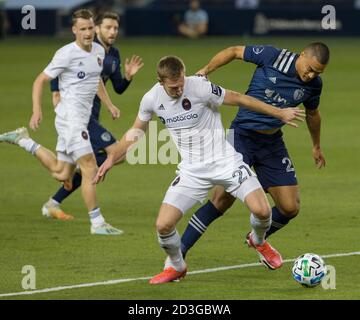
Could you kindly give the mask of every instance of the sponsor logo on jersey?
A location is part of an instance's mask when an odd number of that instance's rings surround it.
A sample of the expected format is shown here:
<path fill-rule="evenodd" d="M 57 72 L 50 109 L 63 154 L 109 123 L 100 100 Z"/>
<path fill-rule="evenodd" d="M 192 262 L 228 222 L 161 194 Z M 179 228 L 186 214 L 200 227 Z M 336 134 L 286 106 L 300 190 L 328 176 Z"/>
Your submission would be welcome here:
<path fill-rule="evenodd" d="M 178 122 L 187 121 L 185 120 L 190 120 L 198 118 L 198 114 L 194 113 L 192 114 L 182 115 L 176 116 L 172 118 L 167 118 L 166 120 L 166 124 L 174 123 Z"/>
<path fill-rule="evenodd" d="M 222 93 L 222 89 L 218 86 L 214 84 L 211 84 L 212 89 L 212 93 L 220 97 Z"/>
<path fill-rule="evenodd" d="M 179 176 L 173 181 L 172 185 L 173 187 L 177 185 L 178 184 L 180 180 L 180 176 Z"/>
<path fill-rule="evenodd" d="M 86 72 L 80 71 L 80 73 L 79 71 L 77 75 L 79 79 L 84 79 L 86 74 L 84 73 Z"/>
<path fill-rule="evenodd" d="M 101 139 L 105 142 L 109 142 L 111 140 L 111 136 L 109 132 L 104 132 L 103 134 L 102 132 Z"/>
<path fill-rule="evenodd" d="M 293 96 L 294 100 L 301 100 L 303 98 L 304 94 L 304 90 L 302 89 L 296 89 L 294 92 Z"/>
<path fill-rule="evenodd" d="M 187 111 L 191 109 L 191 103 L 189 99 L 185 98 L 182 100 L 182 105 L 183 109 Z"/>
<path fill-rule="evenodd" d="M 158 117 L 163 124 L 167 123 L 166 122 L 164 118 L 160 116 Z"/>
<path fill-rule="evenodd" d="M 255 54 L 257 55 L 261 53 L 264 49 L 264 46 L 254 46 L 252 49 Z"/>
<path fill-rule="evenodd" d="M 85 140 L 88 140 L 88 133 L 86 131 L 82 131 L 81 136 L 82 134 L 82 138 Z"/>
<path fill-rule="evenodd" d="M 158 108 L 158 110 L 165 110 L 165 108 L 162 103 Z"/>

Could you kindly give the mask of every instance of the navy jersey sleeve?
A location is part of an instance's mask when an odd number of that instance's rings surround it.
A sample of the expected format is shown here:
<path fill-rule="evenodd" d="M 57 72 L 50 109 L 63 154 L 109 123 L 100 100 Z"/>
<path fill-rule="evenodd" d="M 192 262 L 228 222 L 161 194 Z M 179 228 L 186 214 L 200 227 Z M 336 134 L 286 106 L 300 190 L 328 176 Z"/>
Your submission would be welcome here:
<path fill-rule="evenodd" d="M 117 67 L 113 73 L 111 74 L 110 79 L 112 83 L 114 90 L 116 93 L 121 94 L 127 89 L 131 81 L 129 81 L 125 78 L 122 76 L 120 67 L 121 63 L 120 56 L 118 50 L 116 50 L 115 54 L 118 59 L 119 63 L 117 66 Z"/>
<path fill-rule="evenodd" d="M 303 102 L 304 107 L 308 109 L 313 109 L 311 110 L 317 109 L 320 103 L 320 97 L 322 90 L 322 81 L 320 77 L 318 77 L 316 86 L 313 90 L 312 94 L 307 100 Z"/>
<path fill-rule="evenodd" d="M 51 92 L 55 92 L 59 91 L 59 81 L 57 77 L 53 79 L 50 82 L 50 88 Z"/>
<path fill-rule="evenodd" d="M 279 54 L 280 50 L 272 46 L 268 45 L 249 45 L 245 47 L 244 54 L 244 61 L 253 63 L 260 66 L 271 64 Z"/>

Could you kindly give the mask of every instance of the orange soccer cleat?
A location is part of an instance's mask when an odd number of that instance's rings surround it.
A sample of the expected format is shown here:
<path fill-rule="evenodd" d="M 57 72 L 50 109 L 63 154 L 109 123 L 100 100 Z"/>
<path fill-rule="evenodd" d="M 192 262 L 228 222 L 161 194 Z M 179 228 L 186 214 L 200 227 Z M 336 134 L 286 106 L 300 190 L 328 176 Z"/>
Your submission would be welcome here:
<path fill-rule="evenodd" d="M 185 276 L 187 272 L 187 268 L 185 267 L 183 271 L 180 272 L 175 270 L 173 267 L 168 267 L 164 269 L 164 271 L 150 279 L 149 283 L 152 284 L 158 284 L 170 282 L 179 280 L 185 277 Z"/>
<path fill-rule="evenodd" d="M 48 217 L 46 218 L 51 218 L 60 220 L 65 221 L 73 220 L 75 218 L 71 215 L 67 214 L 62 210 L 61 210 L 60 206 L 56 204 L 50 199 L 47 203 L 44 204 L 42 208 L 42 212 L 43 216 Z"/>
<path fill-rule="evenodd" d="M 279 252 L 275 249 L 265 240 L 263 244 L 261 245 L 256 245 L 253 241 L 250 232 L 246 237 L 246 241 L 249 247 L 252 247 L 258 252 L 260 259 L 261 262 L 270 269 L 273 270 L 280 268 L 282 265 L 282 258 Z"/>

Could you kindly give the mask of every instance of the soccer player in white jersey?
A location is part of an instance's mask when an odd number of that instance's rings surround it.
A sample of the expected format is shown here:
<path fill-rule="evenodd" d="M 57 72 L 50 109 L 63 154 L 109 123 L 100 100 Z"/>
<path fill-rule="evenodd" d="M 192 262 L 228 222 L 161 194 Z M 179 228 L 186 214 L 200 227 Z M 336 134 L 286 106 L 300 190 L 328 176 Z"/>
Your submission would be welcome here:
<path fill-rule="evenodd" d="M 241 105 L 255 111 L 271 115 L 289 124 L 296 125 L 292 120 L 303 120 L 303 112 L 297 108 L 287 109 L 279 109 L 246 95 L 222 88 L 209 82 L 206 78 L 197 76 L 185 77 L 185 67 L 180 58 L 173 56 L 166 56 L 159 61 L 157 69 L 159 83 L 146 93 L 141 101 L 139 113 L 132 128 L 126 133 L 98 171 L 95 182 L 102 180 L 107 172 L 117 160 L 124 158 L 129 147 L 135 143 L 146 130 L 153 114 L 156 114 L 168 129 L 180 153 L 182 160 L 178 168 L 177 176 L 171 184 L 166 194 L 160 209 L 156 224 L 159 243 L 167 255 L 164 271 L 149 280 L 152 285 L 180 279 L 185 276 L 187 269 L 180 250 L 180 238 L 175 226 L 185 212 L 197 203 L 202 202 L 213 185 L 218 184 L 224 186 L 227 191 L 245 203 L 251 212 L 251 224 L 252 228 L 251 237 L 253 246 L 259 253 L 261 259 L 276 267 L 281 266 L 282 260 L 281 255 L 265 241 L 264 236 L 271 223 L 271 209 L 264 192 L 255 175 L 249 167 L 242 160 L 242 155 L 236 151 L 226 139 L 218 107 L 223 104 L 236 106 Z"/>
<path fill-rule="evenodd" d="M 95 31 L 92 12 L 83 8 L 73 13 L 73 23 L 72 30 L 76 37 L 75 41 L 59 49 L 48 66 L 38 75 L 33 85 L 33 113 L 29 125 L 32 130 L 38 129 L 42 118 L 41 98 L 44 84 L 52 79 L 59 77 L 59 83 L 61 99 L 56 108 L 55 126 L 58 134 L 58 139 L 56 148 L 57 156 L 52 152 L 31 139 L 26 128 L 22 128 L 0 135 L 0 142 L 7 142 L 16 144 L 35 156 L 50 172 L 54 178 L 60 181 L 64 181 L 72 177 L 77 164 L 80 168 L 82 173 L 82 196 L 88 210 L 91 223 L 91 234 L 118 235 L 123 232 L 106 223 L 98 206 L 96 194 L 96 186 L 92 183 L 97 171 L 97 167 L 87 128 L 95 95 L 98 94 L 113 116 L 118 117 L 120 112 L 111 102 L 100 77 L 105 53 L 102 46 L 93 42 Z"/>

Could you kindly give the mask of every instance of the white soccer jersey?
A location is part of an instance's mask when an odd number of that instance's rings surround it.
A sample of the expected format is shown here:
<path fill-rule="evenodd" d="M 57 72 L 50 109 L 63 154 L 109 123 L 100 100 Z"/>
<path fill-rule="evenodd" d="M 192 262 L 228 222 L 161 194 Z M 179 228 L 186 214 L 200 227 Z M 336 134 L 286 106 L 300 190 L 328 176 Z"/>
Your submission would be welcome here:
<path fill-rule="evenodd" d="M 183 162 L 187 163 L 212 162 L 216 160 L 242 155 L 236 153 L 233 147 L 226 141 L 224 129 L 222 125 L 221 118 L 218 108 L 223 102 L 225 94 L 225 89 L 213 84 L 203 77 L 192 76 L 190 77 L 185 77 L 185 81 L 183 95 L 177 99 L 170 97 L 159 83 L 155 85 L 152 89 L 145 94 L 141 102 L 138 117 L 143 121 L 149 121 L 154 113 L 158 116 L 161 121 L 168 129 L 181 155 Z"/>
<path fill-rule="evenodd" d="M 79 47 L 76 42 L 72 42 L 57 51 L 49 65 L 42 71 L 51 78 L 59 77 L 59 87 L 61 99 L 59 104 L 55 110 L 58 115 L 71 121 L 77 120 L 88 121 L 90 116 L 94 98 L 98 90 L 98 86 L 103 66 L 103 62 L 105 55 L 105 51 L 103 47 L 93 41 L 91 52 L 87 52 Z"/>

